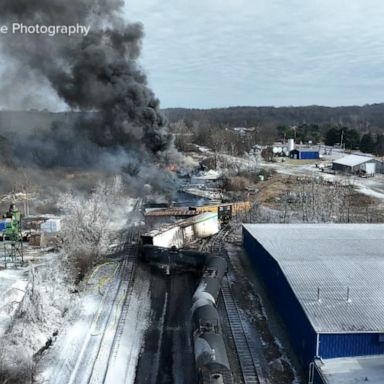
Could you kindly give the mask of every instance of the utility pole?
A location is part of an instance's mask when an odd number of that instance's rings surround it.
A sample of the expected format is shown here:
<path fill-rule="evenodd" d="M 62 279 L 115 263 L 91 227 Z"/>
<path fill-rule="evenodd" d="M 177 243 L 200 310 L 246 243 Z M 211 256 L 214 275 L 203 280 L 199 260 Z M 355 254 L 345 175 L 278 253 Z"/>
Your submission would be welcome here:
<path fill-rule="evenodd" d="M 343 148 L 343 139 L 344 131 L 342 128 L 341 133 L 340 146 L 342 150 Z"/>

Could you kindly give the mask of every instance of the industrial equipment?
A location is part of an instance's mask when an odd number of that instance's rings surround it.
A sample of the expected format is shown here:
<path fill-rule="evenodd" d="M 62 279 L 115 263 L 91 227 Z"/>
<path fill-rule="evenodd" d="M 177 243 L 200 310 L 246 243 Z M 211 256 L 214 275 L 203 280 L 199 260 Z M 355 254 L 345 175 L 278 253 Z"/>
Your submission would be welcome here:
<path fill-rule="evenodd" d="M 21 229 L 21 222 L 22 216 L 20 212 L 14 204 L 11 204 L 9 209 L 5 215 L 0 227 L 2 233 L 3 243 L 3 260 L 4 266 L 6 269 L 9 265 L 18 266 L 22 266 L 24 262 L 23 253 L 23 241 Z"/>

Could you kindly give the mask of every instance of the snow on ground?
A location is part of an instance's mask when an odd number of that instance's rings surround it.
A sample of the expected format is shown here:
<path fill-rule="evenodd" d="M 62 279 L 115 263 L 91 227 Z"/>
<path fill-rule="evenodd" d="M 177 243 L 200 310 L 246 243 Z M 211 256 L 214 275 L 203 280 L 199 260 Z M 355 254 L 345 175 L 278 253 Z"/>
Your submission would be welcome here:
<path fill-rule="evenodd" d="M 298 176 L 319 177 L 332 182 L 338 182 L 355 186 L 358 191 L 364 194 L 384 201 L 384 174 L 377 174 L 373 177 L 367 178 L 363 178 L 352 175 L 345 175 L 339 174 L 335 175 L 324 172 L 317 168 L 316 168 L 314 164 L 291 164 L 284 162 L 280 163 L 263 163 L 263 166 L 275 170 L 279 173 L 289 175 Z"/>
<path fill-rule="evenodd" d="M 109 384 L 134 384 L 136 368 L 141 349 L 144 333 L 148 325 L 148 320 L 150 311 L 149 288 L 149 281 L 141 280 L 138 284 L 139 288 L 134 291 L 129 304 L 129 312 L 122 331 L 122 336 L 118 347 L 115 352 L 113 357 L 110 362 L 104 383 Z"/>
<path fill-rule="evenodd" d="M 279 173 L 289 175 L 315 177 L 321 177 L 330 181 L 336 181 L 348 184 L 351 183 L 355 186 L 358 191 L 364 194 L 384 201 L 384 174 L 377 174 L 372 178 L 362 178 L 357 176 L 337 174 L 339 175 L 328 174 L 317 168 L 313 162 L 308 163 L 304 160 L 302 165 L 298 160 L 294 164 L 289 161 L 284 161 L 273 163 L 261 161 L 261 162 L 255 157 L 250 156 L 238 157 L 225 154 L 220 154 L 220 158 L 226 161 L 228 164 L 235 165 L 240 169 L 248 170 L 262 167 L 275 170 Z M 346 154 L 342 151 L 337 149 L 333 149 L 331 154 L 322 156 L 322 159 L 327 161 L 329 164 L 333 160 L 346 156 Z M 206 148 L 205 153 L 210 153 Z"/>
<path fill-rule="evenodd" d="M 22 281 L 25 285 L 25 293 L 14 314 L 12 320 L 0 340 L 0 345 L 3 355 L 1 359 L 1 374 L 11 382 L 31 383 L 33 360 L 34 356 L 48 344 L 50 340 L 66 320 L 76 300 L 74 295 L 70 293 L 70 287 L 65 286 L 66 275 L 61 260 L 62 254 L 47 254 L 47 259 L 45 263 L 38 259 L 38 265 L 29 262 L 28 271 L 28 281 Z M 6 273 L 11 275 L 15 272 L 10 270 Z"/>
<path fill-rule="evenodd" d="M 206 172 L 201 172 L 197 175 L 192 177 L 191 182 L 194 183 L 199 182 L 197 181 L 213 180 L 217 180 L 222 176 L 221 172 L 213 170 L 210 170 Z"/>
<path fill-rule="evenodd" d="M 149 289 L 149 282 L 141 281 L 139 276 L 136 280 L 134 289 L 130 297 L 128 310 L 124 323 L 119 321 L 128 287 L 119 285 L 120 276 L 117 271 L 119 263 L 111 262 L 98 267 L 90 277 L 88 281 L 89 285 L 77 311 L 77 319 L 66 327 L 53 346 L 43 357 L 37 366 L 36 383 L 64 384 L 73 383 L 103 383 L 126 384 L 134 382 L 136 366 L 141 348 L 142 338 L 147 325 L 146 320 L 150 312 Z M 116 345 L 115 333 L 122 331 Z"/>
<path fill-rule="evenodd" d="M 212 154 L 213 152 L 207 147 L 202 146 L 195 144 L 196 148 L 202 153 L 208 154 Z"/>
<path fill-rule="evenodd" d="M 255 156 L 250 156 L 239 157 L 226 154 L 219 154 L 219 164 L 221 159 L 229 165 L 234 165 L 241 170 L 257 169 L 261 167 L 275 170 L 279 173 L 288 175 L 316 177 L 318 176 L 330 181 L 336 181 L 346 183 L 351 183 L 356 186 L 357 190 L 364 194 L 384 201 L 384 174 L 377 174 L 372 178 L 363 178 L 355 176 L 338 174 L 338 175 L 327 174 L 316 167 L 314 163 L 309 163 L 297 161 L 293 164 L 288 161 L 284 161 L 273 163 L 261 161 Z M 330 164 L 332 160 L 338 159 L 348 155 L 342 150 L 333 148 L 330 154 L 322 155 L 322 159 Z M 206 155 L 212 155 L 211 151 L 205 147 L 198 146 L 199 150 Z"/>
<path fill-rule="evenodd" d="M 110 283 L 116 273 L 117 263 L 108 263 L 96 268 L 95 273 L 91 275 L 88 281 L 89 285 L 87 292 L 78 304 L 76 311 L 76 319 L 67 325 L 57 339 L 53 347 L 49 349 L 38 364 L 36 370 L 36 383 L 44 383 L 67 384 L 71 382 L 71 375 L 82 357 L 86 352 L 83 348 L 94 335 L 99 336 L 95 327 L 100 317 L 103 310 L 103 304 L 107 297 L 107 291 Z"/>
<path fill-rule="evenodd" d="M 23 298 L 28 281 L 28 271 L 24 268 L 20 268 L 18 269 L 6 269 L 0 270 L 0 336 L 1 338 L 9 325 L 15 312 Z"/>

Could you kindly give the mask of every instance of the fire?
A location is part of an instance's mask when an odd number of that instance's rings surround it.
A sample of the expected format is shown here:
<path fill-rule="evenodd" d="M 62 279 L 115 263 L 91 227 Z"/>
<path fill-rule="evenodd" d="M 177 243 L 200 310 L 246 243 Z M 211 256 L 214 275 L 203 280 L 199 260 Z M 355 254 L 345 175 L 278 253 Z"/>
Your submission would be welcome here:
<path fill-rule="evenodd" d="M 166 168 L 168 171 L 173 172 L 177 172 L 178 169 L 176 164 L 169 164 Z"/>

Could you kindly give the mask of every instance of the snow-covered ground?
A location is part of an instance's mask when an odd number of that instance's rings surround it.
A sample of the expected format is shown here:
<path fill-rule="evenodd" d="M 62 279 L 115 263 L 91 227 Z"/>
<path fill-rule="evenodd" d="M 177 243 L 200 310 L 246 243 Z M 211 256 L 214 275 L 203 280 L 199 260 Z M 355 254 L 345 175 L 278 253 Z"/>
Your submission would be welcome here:
<path fill-rule="evenodd" d="M 356 176 L 338 174 L 334 175 L 323 172 L 312 163 L 304 161 L 302 165 L 299 161 L 291 162 L 286 160 L 274 163 L 265 162 L 256 156 L 249 155 L 242 157 L 238 157 L 225 154 L 219 154 L 219 158 L 226 164 L 218 164 L 224 167 L 221 171 L 225 170 L 226 166 L 235 166 L 240 170 L 247 170 L 265 168 L 274 170 L 279 173 L 289 175 L 315 177 L 322 177 L 327 180 L 350 184 L 354 185 L 358 191 L 365 195 L 379 199 L 384 202 L 384 174 L 377 174 L 373 177 L 369 178 L 363 178 Z M 321 158 L 330 164 L 333 160 L 338 159 L 347 155 L 345 152 L 339 149 L 332 149 L 331 153 L 323 154 Z M 205 147 L 200 146 L 199 149 L 205 156 L 210 155 L 214 155 L 212 151 Z"/>
<path fill-rule="evenodd" d="M 279 163 L 262 163 L 262 166 L 270 169 L 274 169 L 276 172 L 287 175 L 314 177 L 321 177 L 326 180 L 333 182 L 337 182 L 352 185 L 360 192 L 365 195 L 379 199 L 384 202 L 384 174 L 376 174 L 374 177 L 364 178 L 352 175 L 346 175 L 340 174 L 334 175 L 329 173 L 323 172 L 312 163 L 305 163 L 301 165 L 300 163 L 292 164 L 284 162 Z"/>
<path fill-rule="evenodd" d="M 0 270 L 0 337 L 2 337 L 8 326 L 9 326 L 13 316 L 24 296 L 26 287 L 28 282 L 28 271 L 24 268 L 20 268 L 18 269 L 4 269 Z"/>
<path fill-rule="evenodd" d="M 149 283 L 138 280 L 126 303 L 126 297 L 130 288 L 127 281 L 120 284 L 119 263 L 112 262 L 101 266 L 92 274 L 88 282 L 88 287 L 80 305 L 75 321 L 68 325 L 63 332 L 57 339 L 53 347 L 48 350 L 41 360 L 37 367 L 36 382 L 57 384 L 100 383 L 128 384 L 134 382 L 136 365 L 141 348 L 142 339 L 150 309 L 149 294 Z M 125 304 L 128 306 L 123 323 L 121 319 Z"/>
<path fill-rule="evenodd" d="M 138 288 L 133 293 L 130 299 L 129 307 L 127 317 L 121 327 L 121 336 L 118 343 L 114 348 L 113 354 L 110 359 L 108 368 L 104 383 L 109 384 L 133 384 L 135 381 L 135 376 L 136 368 L 142 344 L 144 333 L 148 325 L 148 320 L 150 311 L 149 290 L 149 281 L 140 280 L 137 282 Z M 96 381 L 91 382 L 96 383 Z"/>

